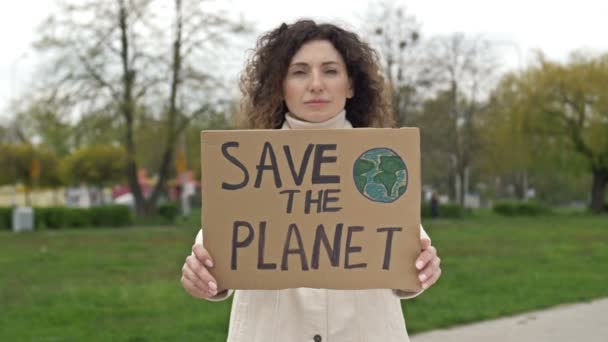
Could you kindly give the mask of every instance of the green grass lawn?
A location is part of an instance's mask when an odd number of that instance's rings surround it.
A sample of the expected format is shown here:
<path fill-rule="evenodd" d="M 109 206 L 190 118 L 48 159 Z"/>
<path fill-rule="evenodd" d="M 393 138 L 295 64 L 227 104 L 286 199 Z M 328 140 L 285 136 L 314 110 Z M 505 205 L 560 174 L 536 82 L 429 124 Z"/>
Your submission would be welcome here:
<path fill-rule="evenodd" d="M 21 234 L 0 231 L 0 341 L 225 341 L 231 301 L 212 303 L 193 299 L 183 291 L 179 282 L 183 262 L 190 249 L 197 225 L 195 218 L 173 227 L 44 231 Z M 485 215 L 456 221 L 429 221 L 424 223 L 440 252 L 444 273 L 439 283 L 418 298 L 403 302 L 408 329 L 412 333 L 567 303 L 608 296 L 608 273 L 602 270 L 608 263 L 608 216 L 563 215 L 534 218 L 507 218 Z"/>

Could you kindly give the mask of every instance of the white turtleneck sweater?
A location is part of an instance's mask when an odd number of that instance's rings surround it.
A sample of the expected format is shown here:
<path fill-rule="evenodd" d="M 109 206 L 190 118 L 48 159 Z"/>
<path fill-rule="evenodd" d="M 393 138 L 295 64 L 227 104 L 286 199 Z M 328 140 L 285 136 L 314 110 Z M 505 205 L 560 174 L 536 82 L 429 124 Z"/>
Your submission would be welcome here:
<path fill-rule="evenodd" d="M 409 341 L 399 299 L 414 297 L 420 293 L 407 293 L 403 291 L 386 289 L 344 290 L 301 288 L 279 290 L 228 290 L 220 293 L 211 300 L 222 300 L 227 298 L 234 292 L 228 337 L 228 342 L 346 342 L 365 341 L 400 342 Z M 308 122 L 297 118 L 290 113 L 286 114 L 282 129 L 349 129 L 353 126 L 346 118 L 346 114 L 344 110 L 334 117 L 324 122 Z M 196 243 L 203 243 L 202 229 L 197 236 Z M 429 238 L 421 226 L 421 238 Z"/>
<path fill-rule="evenodd" d="M 349 129 L 353 128 L 352 124 L 346 119 L 346 113 L 344 109 L 335 116 L 325 121 L 321 122 L 312 122 L 304 121 L 296 117 L 291 113 L 286 113 L 284 122 L 281 129 L 285 130 L 286 129 Z"/>

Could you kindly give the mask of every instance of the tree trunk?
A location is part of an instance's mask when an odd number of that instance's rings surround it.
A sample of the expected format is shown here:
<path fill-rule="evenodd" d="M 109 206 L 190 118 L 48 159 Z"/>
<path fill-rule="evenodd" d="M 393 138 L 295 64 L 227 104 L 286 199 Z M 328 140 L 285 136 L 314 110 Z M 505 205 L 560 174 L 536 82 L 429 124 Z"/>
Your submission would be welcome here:
<path fill-rule="evenodd" d="M 515 195 L 517 200 L 522 201 L 527 201 L 527 191 L 528 187 L 527 182 L 527 172 L 525 171 L 517 171 L 514 173 L 515 185 Z"/>
<path fill-rule="evenodd" d="M 448 197 L 452 200 L 457 201 L 458 192 L 457 185 L 456 176 L 453 171 L 449 171 L 447 176 L 448 190 Z"/>
<path fill-rule="evenodd" d="M 137 215 L 142 216 L 146 214 L 146 203 L 138 179 L 138 169 L 135 157 L 136 153 L 133 128 L 135 112 L 135 107 L 132 95 L 135 75 L 134 70 L 131 70 L 129 63 L 129 44 L 127 22 L 127 12 L 124 1 L 119 1 L 120 8 L 119 21 L 121 32 L 121 53 L 123 80 L 123 96 L 121 106 L 121 111 L 126 123 L 125 143 L 127 154 L 127 166 L 126 173 L 129 186 L 134 199 L 135 208 Z"/>
<path fill-rule="evenodd" d="M 460 188 L 458 201 L 459 205 L 464 207 L 465 201 L 465 195 L 467 192 L 466 185 L 467 187 L 466 176 L 466 168 L 459 168 L 458 173 Z"/>
<path fill-rule="evenodd" d="M 29 187 L 26 186 L 25 189 L 25 206 L 27 206 L 27 207 L 31 206 L 31 202 L 30 191 Z"/>
<path fill-rule="evenodd" d="M 168 135 L 162 156 L 161 163 L 158 170 L 158 180 L 147 202 L 146 208 L 148 213 L 154 212 L 156 208 L 156 203 L 161 193 L 164 189 L 169 174 L 169 170 L 173 157 L 173 153 L 176 145 L 177 137 L 179 134 L 179 128 L 176 129 L 178 116 L 177 103 L 177 97 L 181 81 L 182 55 L 182 27 L 183 23 L 182 10 L 182 4 L 181 0 L 175 0 L 175 37 L 173 47 L 172 70 L 172 78 L 167 121 L 167 129 Z"/>
<path fill-rule="evenodd" d="M 608 169 L 593 169 L 593 176 L 591 196 L 591 205 L 590 205 L 592 212 L 598 214 L 606 210 L 604 201 L 605 195 L 606 186 L 608 183 Z"/>

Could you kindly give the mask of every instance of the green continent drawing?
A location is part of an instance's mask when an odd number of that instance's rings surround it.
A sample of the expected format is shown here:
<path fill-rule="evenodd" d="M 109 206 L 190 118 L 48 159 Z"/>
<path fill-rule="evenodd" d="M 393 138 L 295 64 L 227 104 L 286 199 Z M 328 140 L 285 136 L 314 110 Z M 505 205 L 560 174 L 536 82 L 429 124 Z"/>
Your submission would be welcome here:
<path fill-rule="evenodd" d="M 355 161 L 353 169 L 353 175 L 355 184 L 360 193 L 372 201 L 388 203 L 395 201 L 407 191 L 408 175 L 407 168 L 402 158 L 389 148 L 374 148 L 365 152 Z"/>

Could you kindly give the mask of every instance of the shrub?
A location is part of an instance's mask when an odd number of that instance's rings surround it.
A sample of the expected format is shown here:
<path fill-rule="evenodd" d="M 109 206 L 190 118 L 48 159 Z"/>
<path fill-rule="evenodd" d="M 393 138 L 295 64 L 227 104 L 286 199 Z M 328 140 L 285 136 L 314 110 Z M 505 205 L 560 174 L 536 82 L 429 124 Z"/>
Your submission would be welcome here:
<path fill-rule="evenodd" d="M 159 204 L 158 211 L 159 215 L 165 219 L 170 222 L 174 222 L 175 218 L 179 215 L 180 209 L 180 208 L 178 204 L 174 202 L 167 202 L 160 205 Z"/>
<path fill-rule="evenodd" d="M 86 208 L 52 207 L 35 209 L 35 218 L 37 228 L 48 228 L 55 229 L 73 227 L 73 228 L 84 227 L 90 227 L 109 226 L 113 227 L 129 225 L 133 223 L 133 217 L 129 207 L 120 205 L 109 205 L 105 206 Z"/>
<path fill-rule="evenodd" d="M 12 210 L 14 209 L 7 207 L 0 207 L 0 230 L 9 229 L 13 228 L 12 227 Z"/>
<path fill-rule="evenodd" d="M 120 205 L 109 205 L 87 208 L 53 207 L 42 207 L 34 208 L 34 219 L 37 230 L 47 228 L 52 229 L 69 228 L 92 227 L 116 227 L 125 226 L 133 224 L 134 220 L 133 214 L 128 206 Z M 11 229 L 12 225 L 12 208 L 2 207 L 0 210 L 0 229 Z"/>
<path fill-rule="evenodd" d="M 462 218 L 472 213 L 472 209 L 463 207 L 457 204 L 440 204 L 438 210 L 438 218 Z M 427 218 L 432 218 L 431 211 L 431 206 L 427 203 L 423 203 L 421 213 L 422 217 Z"/>
<path fill-rule="evenodd" d="M 493 207 L 493 211 L 499 214 L 506 216 L 535 216 L 539 215 L 550 214 L 551 210 L 547 207 L 540 204 L 541 203 L 533 202 L 509 201 L 501 201 L 495 203 Z"/>
<path fill-rule="evenodd" d="M 91 222 L 93 226 L 107 226 L 114 227 L 130 225 L 134 222 L 133 214 L 128 206 L 120 205 L 108 205 L 106 206 L 94 207 L 90 209 L 91 213 Z"/>

